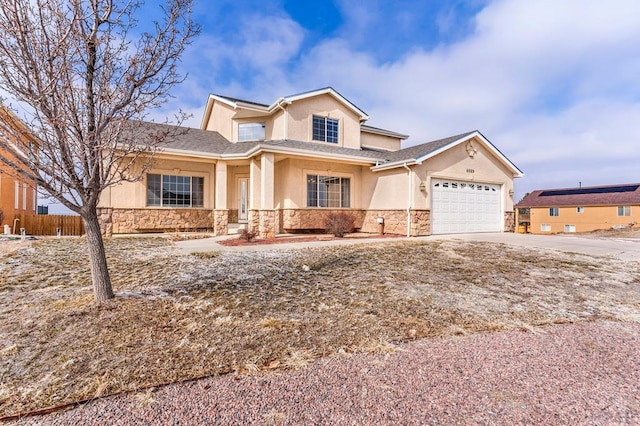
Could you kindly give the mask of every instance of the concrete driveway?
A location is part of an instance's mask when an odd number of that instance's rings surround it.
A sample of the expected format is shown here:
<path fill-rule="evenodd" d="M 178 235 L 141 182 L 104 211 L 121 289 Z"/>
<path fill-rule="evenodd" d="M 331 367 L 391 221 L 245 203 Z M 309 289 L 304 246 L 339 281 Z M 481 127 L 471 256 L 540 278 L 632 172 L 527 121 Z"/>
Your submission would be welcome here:
<path fill-rule="evenodd" d="M 461 234 L 425 237 L 429 239 L 453 239 L 473 241 L 484 241 L 501 243 L 518 246 L 543 248 L 599 256 L 609 256 L 624 260 L 640 261 L 640 239 L 604 238 L 558 235 L 541 235 L 506 233 L 483 233 L 481 234 Z"/>
<path fill-rule="evenodd" d="M 609 256 L 625 260 L 640 261 L 640 239 L 599 238 L 574 236 L 554 235 L 540 235 L 505 233 L 477 233 L 475 234 L 457 234 L 410 238 L 403 237 L 395 238 L 382 238 L 352 239 L 306 242 L 291 242 L 278 244 L 241 246 L 231 247 L 218 244 L 221 239 L 229 237 L 218 237 L 183 241 L 177 242 L 178 247 L 187 253 L 199 251 L 231 251 L 235 252 L 280 250 L 324 246 L 333 246 L 358 243 L 365 244 L 410 240 L 450 240 L 485 241 L 527 247 L 545 248 L 598 256 Z"/>

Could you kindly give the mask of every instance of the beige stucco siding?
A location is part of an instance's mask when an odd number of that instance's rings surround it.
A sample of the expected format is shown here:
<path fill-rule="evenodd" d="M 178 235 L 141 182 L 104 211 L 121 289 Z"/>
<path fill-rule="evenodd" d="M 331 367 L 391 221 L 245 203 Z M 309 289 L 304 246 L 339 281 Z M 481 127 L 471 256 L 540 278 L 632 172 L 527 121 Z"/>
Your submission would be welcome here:
<path fill-rule="evenodd" d="M 535 234 L 554 233 L 560 233 L 565 232 L 565 225 L 575 225 L 575 232 L 588 232 L 600 229 L 609 229 L 614 226 L 627 226 L 632 223 L 640 223 L 640 205 L 632 205 L 630 216 L 618 216 L 618 206 L 583 206 L 583 213 L 578 213 L 577 206 L 563 207 L 558 208 L 559 216 L 550 216 L 550 207 L 533 207 L 530 211 L 530 232 Z M 542 224 L 551 226 L 548 231 L 542 231 Z"/>
<path fill-rule="evenodd" d="M 307 175 L 312 174 L 331 176 L 347 177 L 351 179 L 351 204 L 350 208 L 361 208 L 361 180 L 362 167 L 360 166 L 341 163 L 309 160 L 298 158 L 293 158 L 277 163 L 276 171 L 277 185 L 276 192 L 277 196 L 276 203 L 284 208 L 306 208 L 307 198 Z M 283 163 L 283 167 L 279 166 Z M 287 188 L 286 192 L 283 188 Z"/>
<path fill-rule="evenodd" d="M 236 127 L 235 131 L 237 134 L 237 124 L 234 126 L 234 122 L 233 118 L 235 114 L 234 109 L 228 105 L 218 102 L 214 102 L 208 122 L 206 125 L 205 129 L 219 132 L 222 136 L 231 141 L 238 139 L 234 139 L 234 128 Z"/>
<path fill-rule="evenodd" d="M 398 168 L 374 173 L 369 170 L 363 173 L 363 182 L 362 190 L 363 208 L 373 210 L 396 209 L 406 209 L 408 205 L 407 198 L 408 200 L 409 183 L 407 170 L 403 168 Z"/>
<path fill-rule="evenodd" d="M 214 164 L 210 163 L 197 162 L 193 162 L 185 160 L 179 160 L 157 159 L 153 167 L 148 173 L 155 174 L 204 177 L 204 208 L 213 208 L 214 192 Z M 141 208 L 146 207 L 146 186 L 147 182 L 146 175 L 143 179 L 137 182 L 124 182 L 118 185 L 113 186 L 104 191 L 99 204 L 102 207 L 127 208 Z"/>
<path fill-rule="evenodd" d="M 337 145 L 352 148 L 360 149 L 360 126 L 359 117 L 343 104 L 336 101 L 331 95 L 324 95 L 297 101 L 287 106 L 288 118 L 288 139 L 304 141 L 312 141 L 312 115 L 334 118 L 339 120 L 339 141 Z"/>
<path fill-rule="evenodd" d="M 369 197 L 364 199 L 364 208 L 373 209 L 406 209 L 409 204 L 409 194 L 411 194 L 411 209 L 430 209 L 431 203 L 429 190 L 432 179 L 452 179 L 462 181 L 490 183 L 502 185 L 502 192 L 504 211 L 513 211 L 513 201 L 508 191 L 513 187 L 513 178 L 511 172 L 486 149 L 475 142 L 477 152 L 472 159 L 467 152 L 465 144 L 461 144 L 445 151 L 432 158 L 425 160 L 422 164 L 409 166 L 411 170 L 411 178 L 408 177 L 408 171 L 402 166 L 389 170 L 363 174 L 363 197 Z M 422 182 L 424 189 L 420 188 Z"/>
<path fill-rule="evenodd" d="M 421 165 L 416 167 L 417 172 L 425 180 L 426 196 L 423 197 L 425 206 L 430 206 L 431 202 L 429 191 L 432 179 L 451 179 L 463 181 L 489 183 L 502 185 L 502 194 L 504 211 L 513 211 L 513 199 L 509 194 L 513 189 L 513 176 L 510 170 L 482 145 L 474 141 L 477 152 L 472 158 L 467 152 L 466 143 L 462 143 L 434 157 L 427 160 Z"/>
<path fill-rule="evenodd" d="M 362 132 L 361 135 L 361 146 L 364 147 L 384 150 L 389 151 L 396 151 L 400 150 L 401 146 L 401 140 L 398 138 L 370 133 Z"/>

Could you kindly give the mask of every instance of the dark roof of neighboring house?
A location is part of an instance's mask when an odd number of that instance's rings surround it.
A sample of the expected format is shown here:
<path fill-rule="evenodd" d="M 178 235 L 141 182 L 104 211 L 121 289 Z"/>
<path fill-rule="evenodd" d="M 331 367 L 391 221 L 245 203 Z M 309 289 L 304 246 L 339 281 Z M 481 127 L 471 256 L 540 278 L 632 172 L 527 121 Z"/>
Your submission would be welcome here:
<path fill-rule="evenodd" d="M 640 205 L 640 183 L 634 184 L 624 184 L 586 187 L 536 190 L 527 195 L 515 206 L 519 208 L 538 207 L 588 206 L 603 205 Z"/>

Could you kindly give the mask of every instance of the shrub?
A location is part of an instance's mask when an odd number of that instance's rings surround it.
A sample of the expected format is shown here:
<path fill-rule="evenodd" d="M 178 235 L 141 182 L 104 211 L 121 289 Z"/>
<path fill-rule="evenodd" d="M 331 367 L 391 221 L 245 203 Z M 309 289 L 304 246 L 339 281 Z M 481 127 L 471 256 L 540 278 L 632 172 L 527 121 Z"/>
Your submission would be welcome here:
<path fill-rule="evenodd" d="M 252 242 L 256 236 L 256 233 L 245 228 L 244 228 L 240 234 L 239 238 L 248 242 Z"/>
<path fill-rule="evenodd" d="M 344 235 L 353 231 L 355 227 L 355 219 L 353 215 L 349 213 L 345 212 L 332 213 L 327 214 L 327 215 L 324 221 L 324 226 L 327 233 L 330 233 L 337 237 L 343 238 Z"/>

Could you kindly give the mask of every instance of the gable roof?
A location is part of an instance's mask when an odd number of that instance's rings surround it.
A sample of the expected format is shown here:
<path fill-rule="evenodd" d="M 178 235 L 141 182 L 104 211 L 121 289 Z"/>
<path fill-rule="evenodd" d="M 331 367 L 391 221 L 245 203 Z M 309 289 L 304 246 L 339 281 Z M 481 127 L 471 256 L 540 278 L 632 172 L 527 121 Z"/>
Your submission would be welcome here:
<path fill-rule="evenodd" d="M 360 117 L 360 121 L 363 122 L 369 119 L 369 117 L 365 112 L 343 96 L 341 94 L 331 87 L 327 87 L 319 89 L 282 97 L 269 107 L 274 111 L 283 100 L 286 103 L 291 103 L 296 101 L 326 94 L 331 96 L 344 105 L 353 112 Z"/>
<path fill-rule="evenodd" d="M 422 162 L 458 145 L 473 139 L 477 140 L 499 160 L 506 168 L 510 170 L 515 177 L 521 177 L 525 174 L 487 139 L 477 130 L 476 130 L 410 147 L 389 153 L 389 159 L 387 163 L 377 165 L 371 169 L 375 171 L 384 170 L 399 167 L 406 165 L 421 164 Z"/>
<path fill-rule="evenodd" d="M 279 140 L 251 141 L 232 143 L 217 132 L 190 128 L 177 128 L 173 127 L 178 130 L 168 134 L 162 147 L 162 151 L 178 155 L 201 156 L 206 158 L 229 159 L 246 159 L 263 152 L 273 152 L 311 157 L 345 160 L 362 163 L 370 165 L 372 172 L 402 167 L 406 165 L 420 164 L 424 161 L 474 137 L 495 154 L 517 178 L 524 174 L 485 138 L 477 130 L 391 152 L 368 149 L 360 149 L 346 148 L 326 143 L 316 143 L 293 140 Z M 151 134 L 159 129 L 166 133 L 166 127 L 155 127 L 169 125 L 145 122 L 140 124 L 141 131 Z"/>
<path fill-rule="evenodd" d="M 609 205 L 640 205 L 640 183 L 634 184 L 624 184 L 586 187 L 536 190 L 525 196 L 521 201 L 516 204 L 517 208 L 538 207 L 569 207 L 586 206 Z"/>
<path fill-rule="evenodd" d="M 370 118 L 366 113 L 331 87 L 327 87 L 319 89 L 300 93 L 278 98 L 277 100 L 270 105 L 214 94 L 210 94 L 206 105 L 205 110 L 201 124 L 201 128 L 204 129 L 210 117 L 214 102 L 217 101 L 236 109 L 240 108 L 252 110 L 264 114 L 272 114 L 283 105 L 287 105 L 297 101 L 323 95 L 329 95 L 345 106 L 359 117 L 361 123 L 366 121 Z"/>

